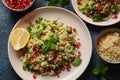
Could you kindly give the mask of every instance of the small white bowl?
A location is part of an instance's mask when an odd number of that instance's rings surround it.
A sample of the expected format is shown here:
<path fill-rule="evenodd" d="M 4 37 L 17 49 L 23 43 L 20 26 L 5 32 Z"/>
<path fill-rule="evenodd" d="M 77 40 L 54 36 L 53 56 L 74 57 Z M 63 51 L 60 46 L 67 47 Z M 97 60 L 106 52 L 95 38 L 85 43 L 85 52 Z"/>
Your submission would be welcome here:
<path fill-rule="evenodd" d="M 98 54 L 101 58 L 102 59 L 107 62 L 109 63 L 116 64 L 120 63 L 120 61 L 114 62 L 109 61 L 105 59 L 99 54 L 98 49 L 98 44 L 101 38 L 102 38 L 108 33 L 112 32 L 116 32 L 120 33 L 120 29 L 118 28 L 110 28 L 105 30 L 104 30 L 97 35 L 99 36 L 97 36 L 95 44 L 96 50 Z"/>
<path fill-rule="evenodd" d="M 28 6 L 22 9 L 15 9 L 10 7 L 6 4 L 5 0 L 2 0 L 3 4 L 9 9 L 13 11 L 21 12 L 26 10 L 30 8 L 33 4 L 35 1 L 36 0 L 32 0 L 34 1 Z"/>

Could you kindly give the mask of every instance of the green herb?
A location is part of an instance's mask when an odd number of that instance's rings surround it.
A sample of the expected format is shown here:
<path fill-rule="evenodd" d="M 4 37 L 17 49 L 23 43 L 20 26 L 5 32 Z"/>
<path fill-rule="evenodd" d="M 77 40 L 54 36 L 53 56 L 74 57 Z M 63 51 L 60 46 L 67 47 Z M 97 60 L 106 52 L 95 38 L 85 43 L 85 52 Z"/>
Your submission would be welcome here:
<path fill-rule="evenodd" d="M 31 27 L 33 26 L 27 26 L 27 31 L 30 32 L 31 32 Z"/>
<path fill-rule="evenodd" d="M 23 70 L 26 70 L 28 66 L 29 68 L 30 64 L 30 63 L 27 59 L 25 63 L 24 61 Z"/>
<path fill-rule="evenodd" d="M 48 6 L 55 6 L 59 3 L 63 8 L 65 5 L 68 5 L 70 1 L 68 0 L 50 0 L 48 4 Z"/>
<path fill-rule="evenodd" d="M 77 2 L 80 2 L 80 0 L 77 0 Z"/>
<path fill-rule="evenodd" d="M 59 2 L 62 6 L 63 8 L 64 6 L 69 4 L 69 0 L 59 0 Z"/>
<path fill-rule="evenodd" d="M 101 75 L 105 75 L 107 72 L 108 71 L 108 67 L 104 65 L 102 69 L 101 70 Z"/>
<path fill-rule="evenodd" d="M 74 45 L 75 46 L 77 41 L 73 39 L 72 41 L 72 45 Z"/>
<path fill-rule="evenodd" d="M 95 22 L 102 21 L 104 17 L 102 14 L 94 14 L 92 18 L 93 21 Z"/>
<path fill-rule="evenodd" d="M 73 62 L 72 61 L 72 65 L 77 66 L 81 64 L 82 60 L 79 58 L 75 58 Z"/>
<path fill-rule="evenodd" d="M 108 73 L 108 67 L 104 65 L 102 65 L 96 64 L 96 67 L 92 70 L 92 74 L 95 76 L 100 77 L 100 80 L 105 80 L 109 78 L 109 80 L 113 80 L 112 79 L 109 75 L 108 77 L 107 71 Z"/>
<path fill-rule="evenodd" d="M 44 45 L 42 47 L 43 54 L 45 54 L 51 49 L 56 49 L 56 42 L 60 41 L 59 40 L 58 35 L 56 34 L 53 36 L 52 36 L 50 40 L 46 41 Z"/>
<path fill-rule="evenodd" d="M 69 34 L 70 31 L 70 27 L 68 26 L 66 26 L 66 30 Z"/>
<path fill-rule="evenodd" d="M 107 79 L 103 76 L 99 79 L 101 80 L 105 80 Z"/>
<path fill-rule="evenodd" d="M 43 54 L 45 54 L 50 50 L 51 46 L 51 42 L 45 42 L 47 43 L 43 44 L 42 49 Z"/>
<path fill-rule="evenodd" d="M 34 34 L 38 39 L 42 33 L 42 31 L 40 30 L 34 33 L 36 34 Z"/>
<path fill-rule="evenodd" d="M 98 76 L 100 74 L 101 70 L 100 66 L 97 64 L 96 66 L 92 71 L 92 73 L 96 76 Z"/>
<path fill-rule="evenodd" d="M 42 17 L 38 17 L 39 22 L 40 22 L 44 19 Z"/>
<path fill-rule="evenodd" d="M 56 45 L 54 43 L 47 41 L 49 42 L 47 42 L 42 46 L 42 50 L 43 54 L 45 54 L 51 49 L 56 49 Z"/>
<path fill-rule="evenodd" d="M 54 43 L 58 42 L 59 41 L 58 34 L 55 34 L 55 35 L 51 37 L 50 41 Z"/>
<path fill-rule="evenodd" d="M 48 6 L 56 6 L 58 2 L 58 0 L 50 0 L 50 3 L 49 1 Z"/>
<path fill-rule="evenodd" d="M 51 49 L 56 49 L 56 45 L 52 43 L 51 45 Z"/>
<path fill-rule="evenodd" d="M 119 11 L 119 10 L 118 6 L 114 4 L 113 7 L 113 8 L 115 11 Z"/>

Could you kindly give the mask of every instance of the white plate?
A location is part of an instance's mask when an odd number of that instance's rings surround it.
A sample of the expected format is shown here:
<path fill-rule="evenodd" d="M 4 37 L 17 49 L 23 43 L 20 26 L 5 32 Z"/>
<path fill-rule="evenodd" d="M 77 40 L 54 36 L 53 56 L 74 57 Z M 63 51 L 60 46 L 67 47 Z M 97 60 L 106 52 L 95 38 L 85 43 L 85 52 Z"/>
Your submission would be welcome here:
<path fill-rule="evenodd" d="M 91 39 L 90 34 L 86 26 L 80 18 L 78 17 L 73 13 L 67 10 L 62 8 L 50 7 L 41 7 L 43 8 L 39 8 L 31 12 L 19 20 L 15 25 L 13 29 L 17 27 L 23 27 L 27 26 L 30 21 L 33 21 L 39 17 L 37 16 L 40 16 L 47 19 L 56 19 L 56 20 L 64 22 L 66 25 L 70 25 L 74 27 L 76 27 L 77 31 L 78 31 L 77 35 L 80 39 L 81 43 L 82 46 L 81 46 L 80 50 L 82 54 L 81 59 L 82 57 L 82 64 L 80 66 L 76 67 L 72 67 L 72 70 L 70 72 L 64 71 L 61 73 L 59 78 L 57 77 L 52 77 L 48 76 L 44 77 L 39 75 L 36 80 L 49 80 L 47 79 L 52 80 L 74 80 L 80 76 L 85 70 L 90 60 L 92 52 L 92 43 Z M 11 64 L 13 68 L 20 77 L 25 80 L 34 80 L 31 72 L 25 71 L 22 69 L 22 65 L 23 65 L 16 51 L 13 50 L 13 48 L 10 43 L 10 39 L 9 38 L 8 45 L 8 53 Z"/>
<path fill-rule="evenodd" d="M 92 19 L 83 14 L 78 10 L 78 6 L 76 2 L 76 0 L 71 0 L 72 4 L 73 7 L 75 11 L 82 19 L 91 24 L 99 26 L 106 26 L 114 24 L 118 22 L 120 22 L 120 13 L 119 11 L 118 18 L 116 19 L 110 19 L 107 21 L 97 22 L 93 22 Z"/>

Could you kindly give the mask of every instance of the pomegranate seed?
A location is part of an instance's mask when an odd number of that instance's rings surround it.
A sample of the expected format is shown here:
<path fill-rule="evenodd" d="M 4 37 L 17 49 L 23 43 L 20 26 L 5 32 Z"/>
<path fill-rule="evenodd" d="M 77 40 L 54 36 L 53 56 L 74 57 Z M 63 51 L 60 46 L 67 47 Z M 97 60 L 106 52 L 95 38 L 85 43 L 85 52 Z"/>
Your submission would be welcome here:
<path fill-rule="evenodd" d="M 77 57 L 80 58 L 81 54 L 81 52 L 79 50 L 78 53 Z"/>
<path fill-rule="evenodd" d="M 73 28 L 73 31 L 76 32 L 76 28 Z"/>
<path fill-rule="evenodd" d="M 53 28 L 50 30 L 54 33 L 55 33 L 55 29 Z"/>
<path fill-rule="evenodd" d="M 97 12 L 100 13 L 100 11 L 104 8 L 102 6 L 98 6 L 97 8 Z"/>
<path fill-rule="evenodd" d="M 36 74 L 33 74 L 33 79 L 36 79 L 37 78 Z"/>
<path fill-rule="evenodd" d="M 118 17 L 119 16 L 115 15 L 114 14 L 113 19 L 117 19 Z"/>
<path fill-rule="evenodd" d="M 72 34 L 72 27 L 70 27 L 70 34 Z"/>
<path fill-rule="evenodd" d="M 46 36 L 46 33 L 44 32 L 43 31 L 42 36 Z"/>
<path fill-rule="evenodd" d="M 80 42 L 76 42 L 76 48 L 78 48 L 82 45 L 81 44 Z"/>
<path fill-rule="evenodd" d="M 37 20 L 35 22 L 37 25 L 39 21 Z"/>

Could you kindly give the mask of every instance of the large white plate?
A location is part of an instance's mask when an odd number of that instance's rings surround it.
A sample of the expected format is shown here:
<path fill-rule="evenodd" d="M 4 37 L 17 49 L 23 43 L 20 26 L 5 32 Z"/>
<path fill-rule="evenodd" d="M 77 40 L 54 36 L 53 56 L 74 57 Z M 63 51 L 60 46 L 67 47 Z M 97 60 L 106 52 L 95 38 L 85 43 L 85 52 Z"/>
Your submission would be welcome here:
<path fill-rule="evenodd" d="M 78 0 L 71 0 L 72 4 L 73 7 L 76 13 L 85 21 L 91 24 L 101 26 L 106 26 L 114 24 L 120 22 L 120 13 L 119 11 L 118 18 L 116 19 L 110 19 L 107 21 L 97 22 L 93 22 L 92 19 L 83 14 L 78 10 L 78 6 L 76 2 Z"/>
<path fill-rule="evenodd" d="M 72 70 L 70 72 L 64 71 L 63 71 L 58 79 L 58 77 L 52 77 L 48 76 L 44 77 L 39 75 L 36 80 L 49 80 L 47 79 L 52 80 L 74 80 L 80 76 L 85 70 L 89 62 L 91 57 L 92 47 L 92 43 L 91 39 L 90 34 L 86 26 L 81 19 L 76 16 L 76 15 L 71 12 L 67 10 L 62 8 L 48 7 L 41 7 L 43 8 L 39 8 L 31 12 L 22 18 L 17 22 L 12 30 L 16 28 L 17 27 L 23 27 L 27 26 L 30 21 L 33 21 L 39 17 L 37 16 L 40 16 L 47 19 L 56 19 L 56 20 L 64 22 L 66 25 L 70 25 L 74 27 L 76 27 L 77 31 L 78 31 L 77 36 L 78 37 L 80 38 L 81 44 L 82 45 L 80 49 L 80 50 L 82 54 L 81 59 L 82 57 L 82 64 L 80 66 L 76 67 L 72 67 Z M 10 39 L 9 38 L 8 45 L 8 53 L 11 64 L 13 68 L 20 77 L 25 80 L 33 80 L 33 77 L 31 72 L 25 71 L 22 69 L 22 65 L 23 65 L 16 51 L 13 50 L 13 48 L 10 43 Z"/>

